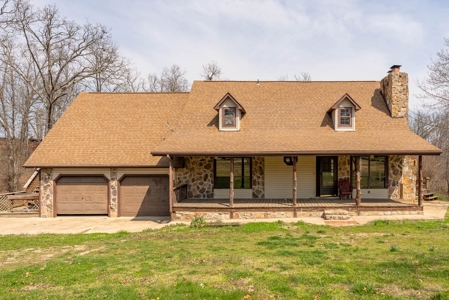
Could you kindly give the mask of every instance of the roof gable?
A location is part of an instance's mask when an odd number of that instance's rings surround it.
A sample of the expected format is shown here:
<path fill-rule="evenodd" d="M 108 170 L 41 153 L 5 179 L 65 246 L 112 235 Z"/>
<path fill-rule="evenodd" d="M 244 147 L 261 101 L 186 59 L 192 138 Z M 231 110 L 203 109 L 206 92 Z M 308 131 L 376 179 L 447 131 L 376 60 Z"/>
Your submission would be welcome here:
<path fill-rule="evenodd" d="M 361 108 L 353 99 L 348 93 L 345 93 L 331 108 L 327 111 L 328 113 L 333 111 L 334 110 L 338 109 L 339 105 L 345 100 L 348 100 L 353 106 L 356 112 L 357 111 L 361 109 Z"/>
<path fill-rule="evenodd" d="M 230 100 L 235 103 L 237 108 L 243 113 L 247 113 L 246 112 L 242 105 L 228 92 L 214 107 L 214 109 L 218 111 L 225 101 L 229 99 Z"/>

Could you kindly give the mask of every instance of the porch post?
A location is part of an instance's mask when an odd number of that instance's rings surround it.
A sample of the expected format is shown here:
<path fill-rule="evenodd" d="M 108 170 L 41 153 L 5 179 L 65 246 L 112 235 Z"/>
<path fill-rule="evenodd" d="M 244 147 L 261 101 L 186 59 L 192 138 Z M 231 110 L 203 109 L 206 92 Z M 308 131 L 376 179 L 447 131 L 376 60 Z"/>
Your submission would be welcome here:
<path fill-rule="evenodd" d="M 418 162 L 418 206 L 421 207 L 423 206 L 422 199 L 423 199 L 422 190 L 423 175 L 422 170 L 422 155 L 419 155 Z"/>
<path fill-rule="evenodd" d="M 293 157 L 293 194 L 292 196 L 293 206 L 296 206 L 297 204 L 297 157 L 293 156 L 292 159 Z"/>
<path fill-rule="evenodd" d="M 173 192 L 174 188 L 173 181 L 173 164 L 172 159 L 168 154 L 167 157 L 169 160 L 169 207 L 170 217 L 172 221 L 174 220 L 173 215 Z"/>
<path fill-rule="evenodd" d="M 229 195 L 230 207 L 233 207 L 234 205 L 234 159 L 232 156 L 230 159 L 230 184 Z"/>
<path fill-rule="evenodd" d="M 356 191 L 357 189 L 356 196 L 356 206 L 359 206 L 361 203 L 361 169 L 360 156 L 356 156 L 356 182 L 357 180 L 356 187 Z"/>

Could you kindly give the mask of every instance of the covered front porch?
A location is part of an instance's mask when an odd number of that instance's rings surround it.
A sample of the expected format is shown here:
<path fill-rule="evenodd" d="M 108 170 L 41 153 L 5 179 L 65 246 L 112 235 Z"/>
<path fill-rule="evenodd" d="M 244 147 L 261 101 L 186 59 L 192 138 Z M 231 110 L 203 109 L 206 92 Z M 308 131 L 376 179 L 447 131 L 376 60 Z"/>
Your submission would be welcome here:
<path fill-rule="evenodd" d="M 422 214 L 422 196 L 420 187 L 422 180 L 422 157 L 412 158 L 398 155 L 382 156 L 364 156 L 363 163 L 360 156 L 341 155 L 339 156 L 298 156 L 246 157 L 230 157 L 226 159 L 215 157 L 186 158 L 185 168 L 175 170 L 170 166 L 170 197 L 170 210 L 172 219 L 187 219 L 193 216 L 204 216 L 211 219 L 256 218 L 284 218 L 306 216 L 321 216 L 324 211 L 340 209 L 356 215 Z M 340 199 L 338 183 L 340 179 L 356 183 L 349 189 L 352 193 L 346 194 Z"/>

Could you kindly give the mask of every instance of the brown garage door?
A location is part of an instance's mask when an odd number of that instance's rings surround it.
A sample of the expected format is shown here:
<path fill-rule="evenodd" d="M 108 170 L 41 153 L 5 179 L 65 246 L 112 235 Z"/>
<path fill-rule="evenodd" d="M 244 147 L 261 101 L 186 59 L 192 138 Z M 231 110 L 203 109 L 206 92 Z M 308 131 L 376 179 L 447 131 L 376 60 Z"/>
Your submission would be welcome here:
<path fill-rule="evenodd" d="M 58 215 L 67 214 L 85 215 L 100 214 L 108 214 L 108 186 L 105 178 L 97 176 L 75 177 L 62 177 L 57 181 L 56 198 L 56 210 Z"/>
<path fill-rule="evenodd" d="M 168 176 L 125 176 L 120 183 L 120 188 L 119 207 L 121 216 L 162 216 L 169 215 L 168 184 Z"/>

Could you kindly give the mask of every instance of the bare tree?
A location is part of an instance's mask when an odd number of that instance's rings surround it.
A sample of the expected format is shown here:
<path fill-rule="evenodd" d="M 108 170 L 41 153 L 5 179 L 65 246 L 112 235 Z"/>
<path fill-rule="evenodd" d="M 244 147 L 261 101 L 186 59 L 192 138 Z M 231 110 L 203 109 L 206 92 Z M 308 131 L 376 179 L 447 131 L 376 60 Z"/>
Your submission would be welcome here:
<path fill-rule="evenodd" d="M 202 78 L 208 81 L 216 80 L 220 80 L 221 79 L 222 71 L 221 69 L 215 61 L 213 61 L 205 65 L 203 65 L 203 71 L 200 75 Z"/>
<path fill-rule="evenodd" d="M 22 81 L 20 77 L 15 76 L 14 72 L 7 64 L 0 67 L 1 72 L 0 79 L 0 135 L 3 141 L 4 155 L 0 158 L 2 167 L 0 174 L 3 178 L 3 184 L 8 191 L 16 191 L 20 189 L 20 179 L 25 170 L 21 167 L 29 155 L 29 127 L 31 111 L 36 101 L 36 96 L 31 89 L 28 88 L 27 84 Z"/>
<path fill-rule="evenodd" d="M 311 81 L 311 76 L 309 73 L 305 72 L 301 72 L 299 75 L 295 74 L 294 75 L 294 81 Z M 278 79 L 278 81 L 289 81 L 289 75 L 287 74 L 285 75 L 281 75 Z"/>
<path fill-rule="evenodd" d="M 149 85 L 147 90 L 151 92 L 185 92 L 189 90 L 188 80 L 185 78 L 186 71 L 181 69 L 181 67 L 175 64 L 170 67 L 164 67 L 160 76 L 154 73 L 148 75 L 148 81 Z"/>
<path fill-rule="evenodd" d="M 296 81 L 311 81 L 311 77 L 309 73 L 305 72 L 302 72 L 298 75 L 295 74 L 294 77 Z"/>
<path fill-rule="evenodd" d="M 409 116 L 409 125 L 412 130 L 419 135 L 427 140 L 434 145 L 443 150 L 443 153 L 439 156 L 430 156 L 424 157 L 424 169 L 423 167 L 424 176 L 431 178 L 431 186 L 435 191 L 449 195 L 449 111 L 434 111 L 426 112 L 422 110 L 418 110 L 410 113 Z"/>
<path fill-rule="evenodd" d="M 11 65 L 17 75 L 21 77 L 39 97 L 45 107 L 46 121 L 46 131 L 50 130 L 56 120 L 55 110 L 57 105 L 65 98 L 69 100 L 65 102 L 70 104 L 69 94 L 78 83 L 90 77 L 99 70 L 89 67 L 87 58 L 92 57 L 94 46 L 110 38 L 108 30 L 103 25 L 93 25 L 89 23 L 79 25 L 60 16 L 55 6 L 47 6 L 36 11 L 27 2 L 22 2 L 18 7 L 13 28 L 23 39 L 20 45 L 20 52 L 14 51 L 9 44 L 1 43 L 2 62 Z M 31 62 L 39 79 L 37 82 L 30 82 L 21 64 L 11 64 L 12 61 L 16 61 L 17 54 L 25 60 Z M 60 108 L 64 110 L 65 106 Z"/>
<path fill-rule="evenodd" d="M 422 92 L 420 96 L 424 101 L 428 100 L 432 101 L 424 104 L 430 107 L 446 110 L 449 110 L 449 39 L 445 38 L 444 44 L 445 48 L 438 52 L 436 59 L 432 59 L 432 63 L 428 67 L 427 77 L 422 82 L 418 82 L 418 86 Z"/>

